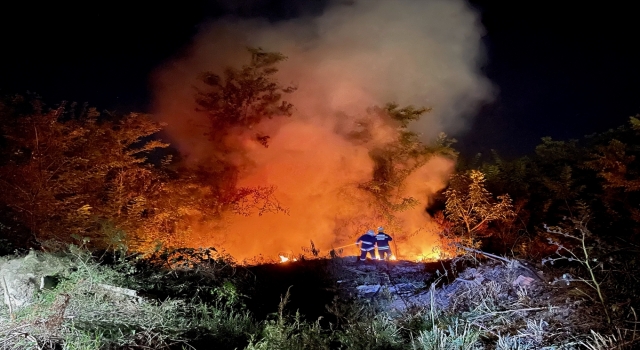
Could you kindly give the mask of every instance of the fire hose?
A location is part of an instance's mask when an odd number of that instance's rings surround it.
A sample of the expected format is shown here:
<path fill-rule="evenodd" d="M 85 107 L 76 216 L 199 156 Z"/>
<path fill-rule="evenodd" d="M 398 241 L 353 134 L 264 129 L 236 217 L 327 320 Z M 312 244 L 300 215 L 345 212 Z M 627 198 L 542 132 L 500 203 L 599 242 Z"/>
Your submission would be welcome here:
<path fill-rule="evenodd" d="M 355 245 L 359 244 L 357 243 L 351 243 L 346 245 L 334 248 L 331 249 L 329 253 L 332 258 L 335 258 L 336 256 L 336 250 Z"/>
<path fill-rule="evenodd" d="M 332 248 L 332 250 L 343 249 L 341 248 L 349 247 L 355 245 L 357 245 L 357 243 L 352 243 L 350 244 L 334 248 Z"/>

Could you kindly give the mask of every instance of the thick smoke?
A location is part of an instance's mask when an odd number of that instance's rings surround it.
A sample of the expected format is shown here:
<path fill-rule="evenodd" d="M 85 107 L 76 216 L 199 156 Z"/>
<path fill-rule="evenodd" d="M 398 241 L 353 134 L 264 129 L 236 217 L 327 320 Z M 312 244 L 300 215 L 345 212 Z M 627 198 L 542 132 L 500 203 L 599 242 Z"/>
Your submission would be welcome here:
<path fill-rule="evenodd" d="M 464 2 L 456 0 L 412 1 L 361 0 L 344 5 L 336 4 L 326 9 L 323 15 L 273 23 L 257 20 L 224 19 L 205 25 L 188 50 L 158 69 L 154 79 L 156 116 L 169 123 L 168 130 L 174 143 L 193 162 L 203 162 L 210 158 L 208 140 L 200 131 L 207 121 L 195 111 L 194 92 L 198 74 L 204 71 L 217 71 L 227 66 L 239 66 L 247 61 L 247 45 L 285 54 L 289 59 L 282 63 L 277 78 L 281 84 L 298 86 L 298 90 L 286 98 L 296 106 L 293 117 L 270 120 L 255 127 L 271 136 L 269 149 L 248 138 L 239 140 L 244 146 L 244 156 L 251 161 L 251 167 L 241 174 L 240 185 L 275 185 L 278 189 L 276 196 L 290 211 L 289 215 L 278 214 L 250 217 L 228 217 L 220 231 L 202 230 L 193 242 L 197 245 L 217 244 L 223 235 L 225 248 L 239 259 L 261 254 L 274 256 L 281 252 L 297 252 L 311 240 L 322 250 L 349 243 L 367 227 L 373 228 L 378 225 L 365 196 L 357 193 L 356 185 L 371 180 L 374 165 L 368 151 L 392 140 L 398 132 L 393 126 L 369 114 L 370 121 L 376 126 L 368 142 L 353 143 L 344 138 L 344 129 L 354 127 L 369 107 L 395 101 L 399 104 L 432 107 L 433 111 L 411 126 L 427 142 L 443 131 L 453 133 L 464 129 L 467 117 L 481 104 L 491 98 L 493 88 L 480 71 L 483 56 L 481 37 L 483 33 L 478 14 Z M 414 210 L 402 213 L 400 231 L 418 233 L 398 248 L 414 255 L 423 254 L 435 243 L 432 233 L 428 234 L 429 219 L 424 210 L 431 194 L 444 187 L 454 164 L 444 159 L 434 158 L 407 180 L 403 190 L 423 203 Z"/>

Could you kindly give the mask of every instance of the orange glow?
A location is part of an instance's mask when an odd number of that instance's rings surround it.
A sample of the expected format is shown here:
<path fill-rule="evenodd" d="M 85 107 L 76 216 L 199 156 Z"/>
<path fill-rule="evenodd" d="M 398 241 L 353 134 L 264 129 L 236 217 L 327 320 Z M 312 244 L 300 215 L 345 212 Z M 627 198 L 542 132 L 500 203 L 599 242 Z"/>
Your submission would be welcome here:
<path fill-rule="evenodd" d="M 188 245 L 194 247 L 221 247 L 241 263 L 258 255 L 277 256 L 283 251 L 309 255 L 308 250 L 312 242 L 320 257 L 328 256 L 333 247 L 348 245 L 340 254 L 347 255 L 359 255 L 359 249 L 352 243 L 369 228 L 385 225 L 388 234 L 394 237 L 393 248 L 398 259 L 410 259 L 437 245 L 438 241 L 434 223 L 424 210 L 432 194 L 444 187 L 446 177 L 454 165 L 450 160 L 434 157 L 405 181 L 403 197 L 419 198 L 422 204 L 408 210 L 397 213 L 394 223 L 386 222 L 384 213 L 374 206 L 375 202 L 371 194 L 359 189 L 357 185 L 371 180 L 374 164 L 365 145 L 352 144 L 332 131 L 335 127 L 328 127 L 313 121 L 289 120 L 274 133 L 269 148 L 253 144 L 249 140 L 245 156 L 253 162 L 250 172 L 240 174 L 239 185 L 248 187 L 273 185 L 277 188 L 274 196 L 282 206 L 288 209 L 289 213 L 266 213 L 262 215 L 241 216 L 230 213 L 219 220 L 194 220 L 183 240 Z M 265 124 L 279 123 L 273 120 Z"/>
<path fill-rule="evenodd" d="M 399 212 L 384 212 L 371 193 L 363 191 L 359 185 L 371 181 L 377 168 L 371 156 L 399 138 L 399 124 L 390 118 L 366 112 L 372 107 L 396 101 L 400 106 L 433 107 L 429 115 L 408 125 L 426 142 L 433 142 L 441 131 L 456 133 L 467 128 L 470 116 L 497 92 L 478 68 L 485 58 L 479 15 L 470 7 L 455 1 L 403 1 L 400 7 L 393 1 L 351 1 L 349 6 L 328 6 L 323 14 L 305 21 L 220 20 L 215 20 L 202 26 L 189 47 L 158 67 L 152 78 L 154 89 L 153 116 L 167 124 L 168 141 L 181 152 L 182 166 L 203 167 L 209 169 L 232 168 L 239 186 L 274 186 L 277 190 L 273 195 L 289 214 L 269 213 L 245 217 L 227 213 L 216 219 L 195 215 L 176 235 L 177 246 L 222 248 L 240 262 L 259 256 L 276 257 L 283 251 L 321 257 L 330 255 L 332 248 L 350 244 L 367 230 L 383 226 L 394 239 L 392 248 L 398 259 L 409 260 L 429 255 L 439 244 L 433 221 L 425 211 L 435 193 L 444 188 L 455 163 L 449 159 L 435 156 L 416 170 L 388 196 L 391 205 L 410 197 L 419 202 L 415 207 Z M 231 130 L 221 142 L 227 147 L 223 153 L 206 133 L 216 129 L 207 115 L 196 110 L 194 96 L 201 74 L 208 71 L 223 75 L 226 67 L 240 67 L 248 62 L 247 47 L 259 47 L 288 56 L 274 76 L 281 85 L 298 87 L 297 91 L 283 98 L 295 106 L 291 117 L 275 117 L 240 130 Z M 270 135 L 268 149 L 256 141 L 256 135 Z M 353 246 L 338 254 L 359 256 L 359 249 Z M 408 170 L 418 164 L 405 164 Z"/>
<path fill-rule="evenodd" d="M 426 256 L 419 256 L 414 260 L 417 262 L 431 262 L 439 260 L 432 257 Z"/>
<path fill-rule="evenodd" d="M 280 262 L 280 263 L 284 263 L 290 260 L 288 259 L 290 258 L 288 258 L 284 256 L 281 255 L 279 256 L 281 261 Z"/>
<path fill-rule="evenodd" d="M 184 232 L 179 232 L 181 244 L 191 247 L 213 247 L 224 250 L 241 263 L 257 256 L 277 256 L 284 252 L 309 256 L 312 242 L 316 257 L 327 257 L 334 248 L 349 245 L 337 253 L 343 256 L 359 255 L 361 251 L 352 243 L 367 230 L 383 226 L 393 238 L 392 249 L 396 259 L 413 260 L 420 256 L 429 256 L 434 247 L 439 247 L 437 226 L 425 211 L 435 193 L 444 188 L 455 163 L 450 159 L 434 156 L 412 173 L 388 200 L 395 204 L 410 196 L 420 202 L 415 207 L 389 215 L 376 205 L 372 194 L 361 189 L 360 184 L 371 182 L 376 166 L 370 154 L 388 146 L 399 138 L 398 124 L 387 116 L 366 112 L 370 107 L 397 100 L 401 105 L 431 105 L 435 110 L 417 123 L 425 141 L 433 140 L 441 130 L 457 121 L 435 117 L 437 113 L 454 113 L 460 104 L 457 95 L 442 95 L 444 86 L 458 86 L 449 82 L 431 89 L 429 99 L 414 95 L 423 88 L 431 73 L 422 65 L 432 60 L 441 50 L 423 55 L 427 58 L 398 76 L 398 58 L 407 58 L 403 62 L 409 63 L 415 60 L 415 46 L 408 48 L 406 56 L 394 46 L 389 50 L 363 55 L 363 47 L 325 47 L 326 52 L 303 45 L 304 51 L 293 45 L 264 45 L 265 49 L 280 51 L 290 58 L 280 66 L 277 78 L 284 86 L 292 83 L 300 88 L 285 99 L 296 107 L 292 117 L 268 119 L 246 129 L 230 132 L 224 141 L 232 151 L 216 154 L 204 129 L 210 123 L 205 114 L 197 112 L 194 103 L 194 87 L 201 72 L 231 66 L 238 67 L 240 62 L 247 62 L 244 34 L 223 31 L 202 34 L 185 54 L 159 69 L 154 76 L 155 92 L 154 116 L 168 125 L 166 132 L 170 135 L 172 144 L 184 154 L 185 165 L 217 168 L 221 159 L 237 168 L 237 184 L 242 187 L 275 186 L 274 198 L 289 212 L 244 216 L 227 213 L 215 219 L 194 215 Z M 268 149 L 256 141 L 256 134 L 270 135 Z M 370 65 L 383 56 L 388 58 L 378 62 L 377 74 L 372 74 Z M 379 79 L 387 72 L 392 79 Z M 441 62 L 458 62 L 447 57 Z M 466 70 L 452 69 L 456 75 Z M 327 44 L 339 38 L 332 36 Z M 420 73 L 426 76 L 414 80 Z"/>

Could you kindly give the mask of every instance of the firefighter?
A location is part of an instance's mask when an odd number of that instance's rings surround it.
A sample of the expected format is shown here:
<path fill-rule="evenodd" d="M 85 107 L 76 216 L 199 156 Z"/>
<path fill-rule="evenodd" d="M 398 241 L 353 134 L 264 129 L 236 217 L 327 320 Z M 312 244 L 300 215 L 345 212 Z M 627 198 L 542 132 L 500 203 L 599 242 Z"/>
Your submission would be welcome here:
<path fill-rule="evenodd" d="M 365 234 L 358 238 L 356 244 L 360 244 L 361 255 L 359 261 L 362 262 L 366 260 L 367 253 L 369 253 L 375 261 L 375 247 L 376 239 L 374 230 L 368 230 Z"/>
<path fill-rule="evenodd" d="M 393 240 L 392 237 L 385 233 L 383 227 L 378 227 L 378 232 L 376 236 L 375 236 L 377 248 L 378 250 L 378 254 L 381 260 L 386 260 L 390 259 L 393 255 L 389 245 L 389 242 Z"/>

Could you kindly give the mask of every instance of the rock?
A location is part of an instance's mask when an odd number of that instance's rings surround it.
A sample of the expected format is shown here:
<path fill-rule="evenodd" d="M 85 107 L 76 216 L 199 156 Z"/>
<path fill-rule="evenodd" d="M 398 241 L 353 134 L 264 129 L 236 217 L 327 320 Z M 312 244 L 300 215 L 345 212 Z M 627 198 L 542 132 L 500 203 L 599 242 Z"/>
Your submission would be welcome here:
<path fill-rule="evenodd" d="M 36 293 L 40 289 L 53 287 L 51 283 L 56 279 L 54 276 L 62 271 L 68 266 L 63 259 L 58 259 L 51 256 L 45 256 L 32 250 L 28 255 L 21 258 L 0 261 L 0 290 L 2 290 L 4 303 L 14 311 L 31 304 Z"/>
<path fill-rule="evenodd" d="M 358 294 L 363 295 L 369 295 L 377 293 L 380 289 L 381 287 L 380 283 L 375 285 L 361 285 L 356 287 Z"/>
<path fill-rule="evenodd" d="M 109 295 L 110 298 L 116 300 L 124 300 L 128 299 L 133 300 L 139 303 L 144 302 L 144 299 L 140 296 L 136 290 L 105 284 L 98 284 L 97 286 Z"/>
<path fill-rule="evenodd" d="M 517 266 L 512 267 L 499 263 L 491 263 L 467 268 L 461 271 L 456 278 L 449 277 L 445 278 L 445 283 L 431 289 L 433 281 L 429 277 L 444 278 L 442 274 L 435 274 L 423 264 L 401 261 L 387 264 L 383 263 L 366 265 L 357 267 L 359 274 L 353 279 L 361 283 L 347 285 L 342 283 L 341 288 L 355 287 L 358 296 L 362 298 L 372 298 L 388 309 L 400 314 L 408 309 L 416 306 L 421 307 L 435 307 L 442 310 L 461 302 L 459 296 L 467 294 L 471 291 L 482 291 L 494 293 L 496 300 L 516 302 L 518 297 L 518 287 L 527 287 L 529 295 L 533 296 L 538 285 L 534 275 L 529 269 Z"/>
<path fill-rule="evenodd" d="M 387 287 L 390 293 L 401 294 L 409 294 L 414 293 L 417 289 L 415 285 L 411 283 L 401 283 Z"/>
<path fill-rule="evenodd" d="M 515 286 L 519 286 L 523 287 L 526 286 L 530 286 L 534 281 L 534 279 L 529 277 L 526 277 L 522 275 L 520 275 L 514 280 L 515 281 L 511 284 Z"/>
<path fill-rule="evenodd" d="M 4 303 L 15 311 L 15 310 L 30 304 L 37 289 L 37 279 L 34 274 L 26 273 L 18 273 L 4 270 L 6 271 L 1 271 L 4 297 Z M 5 267 L 12 268 L 14 264 L 6 264 Z"/>

